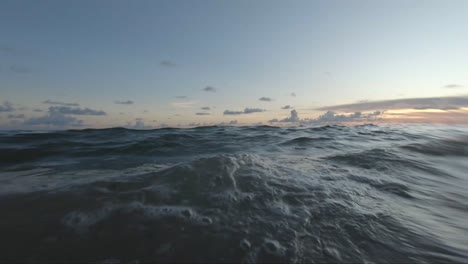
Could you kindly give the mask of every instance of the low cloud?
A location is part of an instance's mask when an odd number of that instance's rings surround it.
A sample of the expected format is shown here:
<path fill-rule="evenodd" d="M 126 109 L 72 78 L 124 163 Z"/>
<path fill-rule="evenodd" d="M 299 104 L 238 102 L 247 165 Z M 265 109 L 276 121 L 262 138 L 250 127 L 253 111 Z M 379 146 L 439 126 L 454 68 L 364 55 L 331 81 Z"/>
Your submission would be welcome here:
<path fill-rule="evenodd" d="M 132 126 L 131 121 L 130 123 L 129 121 L 125 127 L 133 129 L 154 129 L 155 127 L 150 125 L 146 125 L 142 118 L 137 118 L 136 117 L 135 122 Z"/>
<path fill-rule="evenodd" d="M 153 129 L 154 127 L 149 125 L 145 125 L 145 121 L 144 123 L 143 119 L 140 118 L 135 121 L 135 126 L 134 124 L 133 128 L 138 129 Z"/>
<path fill-rule="evenodd" d="M 12 119 L 21 119 L 25 118 L 25 115 L 24 114 L 20 114 L 14 115 L 15 114 L 11 114 L 7 116 L 9 117 L 7 118 Z"/>
<path fill-rule="evenodd" d="M 450 84 L 443 86 L 443 88 L 454 89 L 461 88 L 465 87 L 463 85 L 455 84 Z"/>
<path fill-rule="evenodd" d="M 19 48 L 19 47 L 4 43 L 0 43 L 0 52 L 14 55 L 26 55 L 31 54 L 31 51 L 25 49 Z"/>
<path fill-rule="evenodd" d="M 5 44 L 0 44 L 0 50 L 1 52 L 10 53 L 14 53 L 18 51 L 15 47 Z"/>
<path fill-rule="evenodd" d="M 73 127 L 77 126 L 81 126 L 83 125 L 83 121 L 73 117 L 67 116 L 58 112 L 49 112 L 46 116 L 38 117 L 34 117 L 29 119 L 24 122 L 24 125 L 39 126 L 44 126 L 65 127 L 71 126 Z"/>
<path fill-rule="evenodd" d="M 74 127 L 83 126 L 84 124 L 83 120 L 78 119 L 72 116 L 75 115 L 100 116 L 107 115 L 104 111 L 99 110 L 95 110 L 87 108 L 74 108 L 67 106 L 51 106 L 48 110 L 47 114 L 43 116 L 39 117 L 34 117 L 27 119 L 22 123 L 27 126 L 50 127 L 59 128 Z M 37 109 L 36 108 L 35 113 L 43 110 Z"/>
<path fill-rule="evenodd" d="M 259 102 L 260 101 L 270 102 L 274 100 L 273 99 L 268 97 L 263 97 L 259 98 Z"/>
<path fill-rule="evenodd" d="M 356 112 L 379 110 L 413 109 L 428 109 L 449 110 L 462 108 L 464 107 L 468 107 L 468 97 L 434 97 L 430 98 L 417 98 L 401 99 L 377 101 L 358 102 L 358 103 L 338 105 L 328 106 L 317 108 L 314 110 L 327 111 Z"/>
<path fill-rule="evenodd" d="M 224 126 L 233 126 L 238 124 L 238 121 L 236 120 L 232 120 L 228 122 L 222 122 L 215 125 Z"/>
<path fill-rule="evenodd" d="M 208 106 L 204 106 L 206 107 L 201 107 L 202 110 L 210 110 L 212 109 Z"/>
<path fill-rule="evenodd" d="M 128 100 L 124 101 L 117 101 L 113 102 L 116 104 L 127 105 L 133 105 L 134 103 L 134 101 Z"/>
<path fill-rule="evenodd" d="M 44 104 L 54 105 L 71 106 L 79 106 L 79 104 L 77 103 L 67 103 L 59 101 L 57 101 L 47 100 L 42 103 Z"/>
<path fill-rule="evenodd" d="M 296 110 L 292 110 L 290 114 L 290 117 L 284 119 L 280 122 L 296 122 L 300 121 L 298 114 Z"/>
<path fill-rule="evenodd" d="M 406 113 L 389 113 L 387 118 L 383 119 L 384 122 L 391 123 L 429 123 L 452 124 L 461 124 L 468 125 L 468 110 L 460 109 L 461 110 L 429 112 L 422 111 L 418 111 Z"/>
<path fill-rule="evenodd" d="M 242 111 L 239 111 L 225 110 L 223 114 L 226 115 L 235 115 L 248 114 L 262 112 L 266 111 L 266 110 L 258 108 L 246 108 Z"/>
<path fill-rule="evenodd" d="M 300 120 L 298 114 L 296 110 L 292 110 L 289 117 L 283 119 L 279 119 L 275 118 L 268 121 L 268 122 L 272 123 L 281 122 L 299 122 Z"/>
<path fill-rule="evenodd" d="M 344 115 L 346 114 L 336 114 L 335 112 L 329 111 L 315 119 L 300 119 L 298 112 L 296 110 L 292 110 L 289 117 L 282 119 L 277 119 L 277 118 L 267 121 L 273 123 L 299 123 L 305 125 L 309 124 L 332 123 L 358 122 L 368 122 L 375 121 L 383 112 L 377 111 L 370 113 L 364 114 L 360 112 L 356 112 L 352 114 Z"/>
<path fill-rule="evenodd" d="M 15 111 L 15 109 L 13 105 L 14 104 L 8 101 L 4 101 L 3 104 L 0 105 L 0 112 L 11 112 Z"/>
<path fill-rule="evenodd" d="M 202 89 L 203 91 L 207 92 L 211 92 L 215 93 L 217 89 L 214 87 L 210 86 L 206 86 L 206 87 Z"/>
<path fill-rule="evenodd" d="M 9 71 L 15 73 L 23 74 L 30 73 L 32 70 L 30 68 L 18 65 L 12 65 L 9 67 Z"/>
<path fill-rule="evenodd" d="M 65 115 L 84 115 L 101 116 L 106 115 L 106 112 L 99 110 L 95 110 L 87 108 L 74 108 L 63 106 L 58 106 L 56 107 L 49 107 L 49 112 L 52 113 L 59 113 Z"/>
<path fill-rule="evenodd" d="M 290 96 L 295 97 L 296 97 L 296 95 L 293 91 L 290 95 Z"/>
<path fill-rule="evenodd" d="M 346 114 L 335 114 L 337 113 L 331 111 L 327 111 L 326 113 L 320 116 L 315 120 L 319 122 L 333 123 L 350 122 L 375 121 L 375 118 L 381 115 L 383 113 L 380 111 L 376 111 L 371 113 L 365 114 L 361 112 L 356 112 L 352 114 L 344 115 Z"/>
<path fill-rule="evenodd" d="M 286 105 L 286 106 L 281 107 L 281 109 L 286 109 L 284 110 L 291 109 L 293 108 L 289 105 Z"/>
<path fill-rule="evenodd" d="M 196 115 L 201 115 L 199 116 L 206 115 L 210 115 L 210 113 L 202 112 L 197 112 Z"/>
<path fill-rule="evenodd" d="M 164 60 L 160 62 L 160 64 L 161 66 L 170 68 L 175 67 L 178 65 L 173 62 L 168 60 Z"/>

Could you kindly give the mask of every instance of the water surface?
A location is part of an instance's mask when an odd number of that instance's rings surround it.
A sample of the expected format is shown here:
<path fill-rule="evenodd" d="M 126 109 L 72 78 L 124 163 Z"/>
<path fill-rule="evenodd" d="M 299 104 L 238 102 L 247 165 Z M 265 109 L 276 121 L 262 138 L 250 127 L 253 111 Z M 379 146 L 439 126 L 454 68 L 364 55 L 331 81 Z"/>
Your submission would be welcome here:
<path fill-rule="evenodd" d="M 190 129 L 129 130 L 124 128 L 46 132 L 12 131 L 0 133 L 0 261 L 95 261 L 114 262 L 143 261 L 288 262 L 466 262 L 468 255 L 468 128 L 453 126 L 385 126 L 362 125 L 282 128 L 265 126 L 249 127 L 202 127 Z"/>

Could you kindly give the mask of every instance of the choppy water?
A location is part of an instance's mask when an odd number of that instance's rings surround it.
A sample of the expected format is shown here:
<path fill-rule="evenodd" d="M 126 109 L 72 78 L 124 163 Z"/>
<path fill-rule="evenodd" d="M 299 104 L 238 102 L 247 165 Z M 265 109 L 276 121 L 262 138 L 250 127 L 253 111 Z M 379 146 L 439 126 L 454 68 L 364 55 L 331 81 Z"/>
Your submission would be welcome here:
<path fill-rule="evenodd" d="M 205 127 L 190 129 L 165 129 L 146 131 L 115 129 L 33 133 L 22 131 L 0 132 L 0 261 L 85 261 L 122 262 L 134 261 L 297 262 L 467 262 L 468 255 L 468 129 L 461 127 L 431 126 L 362 126 L 327 126 L 310 128 L 242 127 Z"/>

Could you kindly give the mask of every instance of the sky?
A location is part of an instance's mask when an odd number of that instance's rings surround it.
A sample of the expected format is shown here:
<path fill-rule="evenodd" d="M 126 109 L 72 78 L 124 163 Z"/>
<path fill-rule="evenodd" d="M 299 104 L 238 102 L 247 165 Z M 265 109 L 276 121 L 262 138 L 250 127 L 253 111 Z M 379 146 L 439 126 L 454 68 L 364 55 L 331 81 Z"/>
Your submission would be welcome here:
<path fill-rule="evenodd" d="M 55 0 L 1 0 L 0 5 L 0 129 L 50 129 L 128 127 L 138 128 L 179 127 L 206 125 L 284 125 L 363 122 L 468 124 L 468 0 L 380 0 L 328 0 L 324 1 L 304 0 L 285 1 L 273 0 L 171 0 L 167 1 L 147 0 L 128 1 L 118 0 Z"/>

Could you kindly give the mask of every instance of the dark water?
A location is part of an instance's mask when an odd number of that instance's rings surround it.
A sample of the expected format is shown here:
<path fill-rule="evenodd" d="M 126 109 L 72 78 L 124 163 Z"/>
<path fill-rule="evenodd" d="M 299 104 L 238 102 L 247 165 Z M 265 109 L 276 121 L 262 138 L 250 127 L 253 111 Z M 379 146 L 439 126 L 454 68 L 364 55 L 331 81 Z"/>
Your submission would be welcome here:
<path fill-rule="evenodd" d="M 23 131 L 0 132 L 0 261 L 56 261 L 143 262 L 147 261 L 228 262 L 413 262 L 468 262 L 468 129 L 461 127 L 433 126 L 385 126 L 363 125 L 354 127 L 330 126 L 309 128 L 241 127 L 206 127 L 190 129 L 165 129 L 146 131 L 113 129 L 34 133 Z"/>

